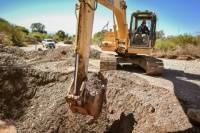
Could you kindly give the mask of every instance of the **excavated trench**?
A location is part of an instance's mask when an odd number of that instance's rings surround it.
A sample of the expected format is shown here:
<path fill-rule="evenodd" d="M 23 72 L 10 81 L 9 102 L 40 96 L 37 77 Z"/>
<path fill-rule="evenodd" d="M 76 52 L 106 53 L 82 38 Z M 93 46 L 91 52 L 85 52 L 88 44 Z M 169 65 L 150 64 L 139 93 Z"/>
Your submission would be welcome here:
<path fill-rule="evenodd" d="M 65 101 L 64 96 L 66 89 L 68 83 L 69 85 L 70 77 L 71 73 L 64 73 L 54 72 L 56 73 L 48 72 L 44 72 L 32 69 L 16 69 L 12 70 L 0 70 L 1 77 L 0 88 L 0 104 L 1 102 L 0 109 L 1 107 L 0 114 L 0 119 L 9 119 L 17 128 L 18 132 L 33 132 L 36 128 L 35 132 L 40 131 L 40 130 L 45 132 L 49 130 L 47 127 L 51 125 L 46 125 L 46 121 L 48 123 L 54 121 L 54 115 L 56 119 L 60 112 L 67 111 L 67 106 Z M 60 108 L 57 114 L 53 112 Z"/>
<path fill-rule="evenodd" d="M 67 61 L 52 61 L 43 63 L 45 68 L 40 70 L 38 66 L 42 67 L 41 62 L 39 64 L 31 62 L 33 65 L 27 66 L 27 61 L 21 58 L 23 63 L 27 67 L 17 68 L 11 65 L 9 68 L 2 67 L 0 71 L 0 119 L 3 120 L 8 119 L 16 128 L 19 133 L 34 132 L 58 132 L 62 133 L 69 132 L 122 132 L 126 133 L 133 132 L 172 132 L 185 131 L 198 132 L 198 129 L 194 129 L 190 123 L 175 95 L 168 91 L 167 89 L 151 85 L 150 85 L 148 81 L 137 76 L 131 72 L 121 70 L 115 71 L 108 71 L 102 73 L 108 80 L 101 116 L 93 123 L 91 123 L 93 117 L 73 113 L 68 108 L 68 106 L 65 100 L 66 91 L 69 87 L 73 79 L 73 71 L 64 71 L 51 70 L 54 69 L 60 69 L 63 67 L 74 67 L 69 64 L 65 63 Z M 39 61 L 44 57 L 42 56 L 38 55 L 36 61 Z M 53 65 L 49 67 L 48 62 Z M 50 68 L 45 69 L 46 65 Z M 74 57 L 68 57 L 72 59 Z M 2 58 L 0 58 L 2 63 Z"/>

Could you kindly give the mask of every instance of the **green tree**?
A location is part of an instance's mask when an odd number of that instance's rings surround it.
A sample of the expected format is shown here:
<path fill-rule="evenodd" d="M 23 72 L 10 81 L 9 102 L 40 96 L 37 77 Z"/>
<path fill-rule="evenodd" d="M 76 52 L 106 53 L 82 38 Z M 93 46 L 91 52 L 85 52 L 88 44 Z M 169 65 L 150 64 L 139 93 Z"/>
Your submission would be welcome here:
<path fill-rule="evenodd" d="M 164 35 L 165 35 L 163 30 L 159 30 L 161 31 L 156 31 L 156 39 L 164 39 Z"/>
<path fill-rule="evenodd" d="M 99 42 L 104 41 L 105 35 L 105 33 L 108 31 L 106 30 L 102 30 L 104 31 L 100 31 L 94 34 L 92 39 L 92 43 L 101 43 Z"/>
<path fill-rule="evenodd" d="M 45 30 L 45 25 L 44 25 L 40 23 L 32 23 L 30 28 L 32 29 L 32 32 L 38 32 L 43 33 L 47 33 Z"/>
<path fill-rule="evenodd" d="M 71 36 L 70 36 L 66 39 L 73 42 L 75 41 L 75 35 Z"/>
<path fill-rule="evenodd" d="M 46 37 L 43 38 L 42 33 L 38 32 L 33 32 L 35 33 L 29 33 L 29 36 L 34 38 L 39 39 L 44 39 Z"/>
<path fill-rule="evenodd" d="M 67 32 L 65 35 L 66 40 L 67 38 L 68 40 L 69 35 Z"/>
<path fill-rule="evenodd" d="M 27 35 L 29 34 L 29 30 L 24 27 L 19 26 L 15 26 L 18 28 Z"/>
<path fill-rule="evenodd" d="M 60 30 L 55 34 L 62 40 L 64 40 L 65 36 L 65 32 L 61 30 Z"/>
<path fill-rule="evenodd" d="M 60 38 L 55 34 L 53 35 L 53 39 L 55 42 L 59 42 Z"/>

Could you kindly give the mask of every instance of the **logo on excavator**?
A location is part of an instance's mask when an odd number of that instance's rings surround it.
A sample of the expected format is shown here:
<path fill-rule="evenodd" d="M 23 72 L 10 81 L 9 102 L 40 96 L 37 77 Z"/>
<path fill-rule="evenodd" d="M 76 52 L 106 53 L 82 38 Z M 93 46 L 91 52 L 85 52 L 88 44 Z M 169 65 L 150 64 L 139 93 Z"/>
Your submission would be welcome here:
<path fill-rule="evenodd" d="M 113 6 L 114 4 L 114 0 L 108 0 L 108 2 L 110 2 Z"/>

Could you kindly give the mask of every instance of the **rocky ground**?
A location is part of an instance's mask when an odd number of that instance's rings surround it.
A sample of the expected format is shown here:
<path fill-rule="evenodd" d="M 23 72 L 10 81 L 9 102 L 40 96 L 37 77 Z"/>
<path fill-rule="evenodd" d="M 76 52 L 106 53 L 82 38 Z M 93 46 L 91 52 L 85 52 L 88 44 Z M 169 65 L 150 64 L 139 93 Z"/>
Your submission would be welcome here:
<path fill-rule="evenodd" d="M 154 77 L 145 75 L 144 71 L 137 67 L 133 68 L 114 70 L 101 73 L 108 79 L 108 81 L 102 113 L 95 123 L 89 123 L 94 118 L 73 113 L 69 110 L 65 99 L 66 93 L 73 79 L 74 64 L 73 47 L 69 46 L 63 47 L 59 47 L 58 49 L 41 51 L 31 51 L 27 52 L 22 50 L 17 47 L 9 47 L 5 45 L 0 45 L 0 120 L 11 122 L 19 133 L 36 132 L 46 132 L 53 133 L 57 132 L 61 133 L 70 132 L 122 132 L 127 133 L 132 132 L 136 133 L 141 132 L 148 132 L 152 133 L 157 132 L 200 132 L 199 125 L 194 124 L 189 121 L 187 114 L 188 109 L 192 108 L 196 109 L 200 109 L 200 60 L 195 60 L 191 61 L 163 59 L 165 67 L 163 75 L 159 77 L 155 76 Z M 89 73 L 91 73 L 99 71 L 99 50 L 91 49 Z M 4 128 L 0 122 L 0 131 Z"/>

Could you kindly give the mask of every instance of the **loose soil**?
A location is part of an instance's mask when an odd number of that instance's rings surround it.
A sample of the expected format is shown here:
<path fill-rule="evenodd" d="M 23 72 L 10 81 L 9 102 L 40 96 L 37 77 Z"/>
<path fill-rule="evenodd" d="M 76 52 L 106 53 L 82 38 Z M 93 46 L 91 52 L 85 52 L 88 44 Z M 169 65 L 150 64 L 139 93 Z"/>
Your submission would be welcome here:
<path fill-rule="evenodd" d="M 16 128 L 19 133 L 36 132 L 46 132 L 53 133 L 57 132 L 61 133 L 72 132 L 122 132 L 126 133 L 133 132 L 148 132 L 152 133 L 163 132 L 199 132 L 200 130 L 199 126 L 191 124 L 185 112 L 192 106 L 189 105 L 194 105 L 193 108 L 200 109 L 200 90 L 198 85 L 192 89 L 188 86 L 191 90 L 187 95 L 191 96 L 184 96 L 184 86 L 174 93 L 169 89 L 164 86 L 156 85 L 144 76 L 142 71 L 138 73 L 128 70 L 116 70 L 104 72 L 102 73 L 108 80 L 107 88 L 105 92 L 105 98 L 101 115 L 96 122 L 88 124 L 94 117 L 71 113 L 65 99 L 66 92 L 73 80 L 74 62 L 73 51 L 73 47 L 61 47 L 57 49 L 37 52 L 26 52 L 16 47 L 11 47 L 4 45 L 0 45 L 0 119 L 3 120 L 10 121 Z M 92 49 L 89 70 L 90 73 L 99 71 L 99 51 Z M 188 81 L 194 79 L 199 85 L 200 73 L 195 73 L 190 75 Z M 89 82 L 97 82 L 98 80 L 93 79 Z M 171 70 L 165 70 L 166 74 Z M 168 77 L 164 73 L 163 78 Z M 193 98 L 190 94 L 194 95 Z M 173 77 L 174 75 L 168 76 Z"/>

